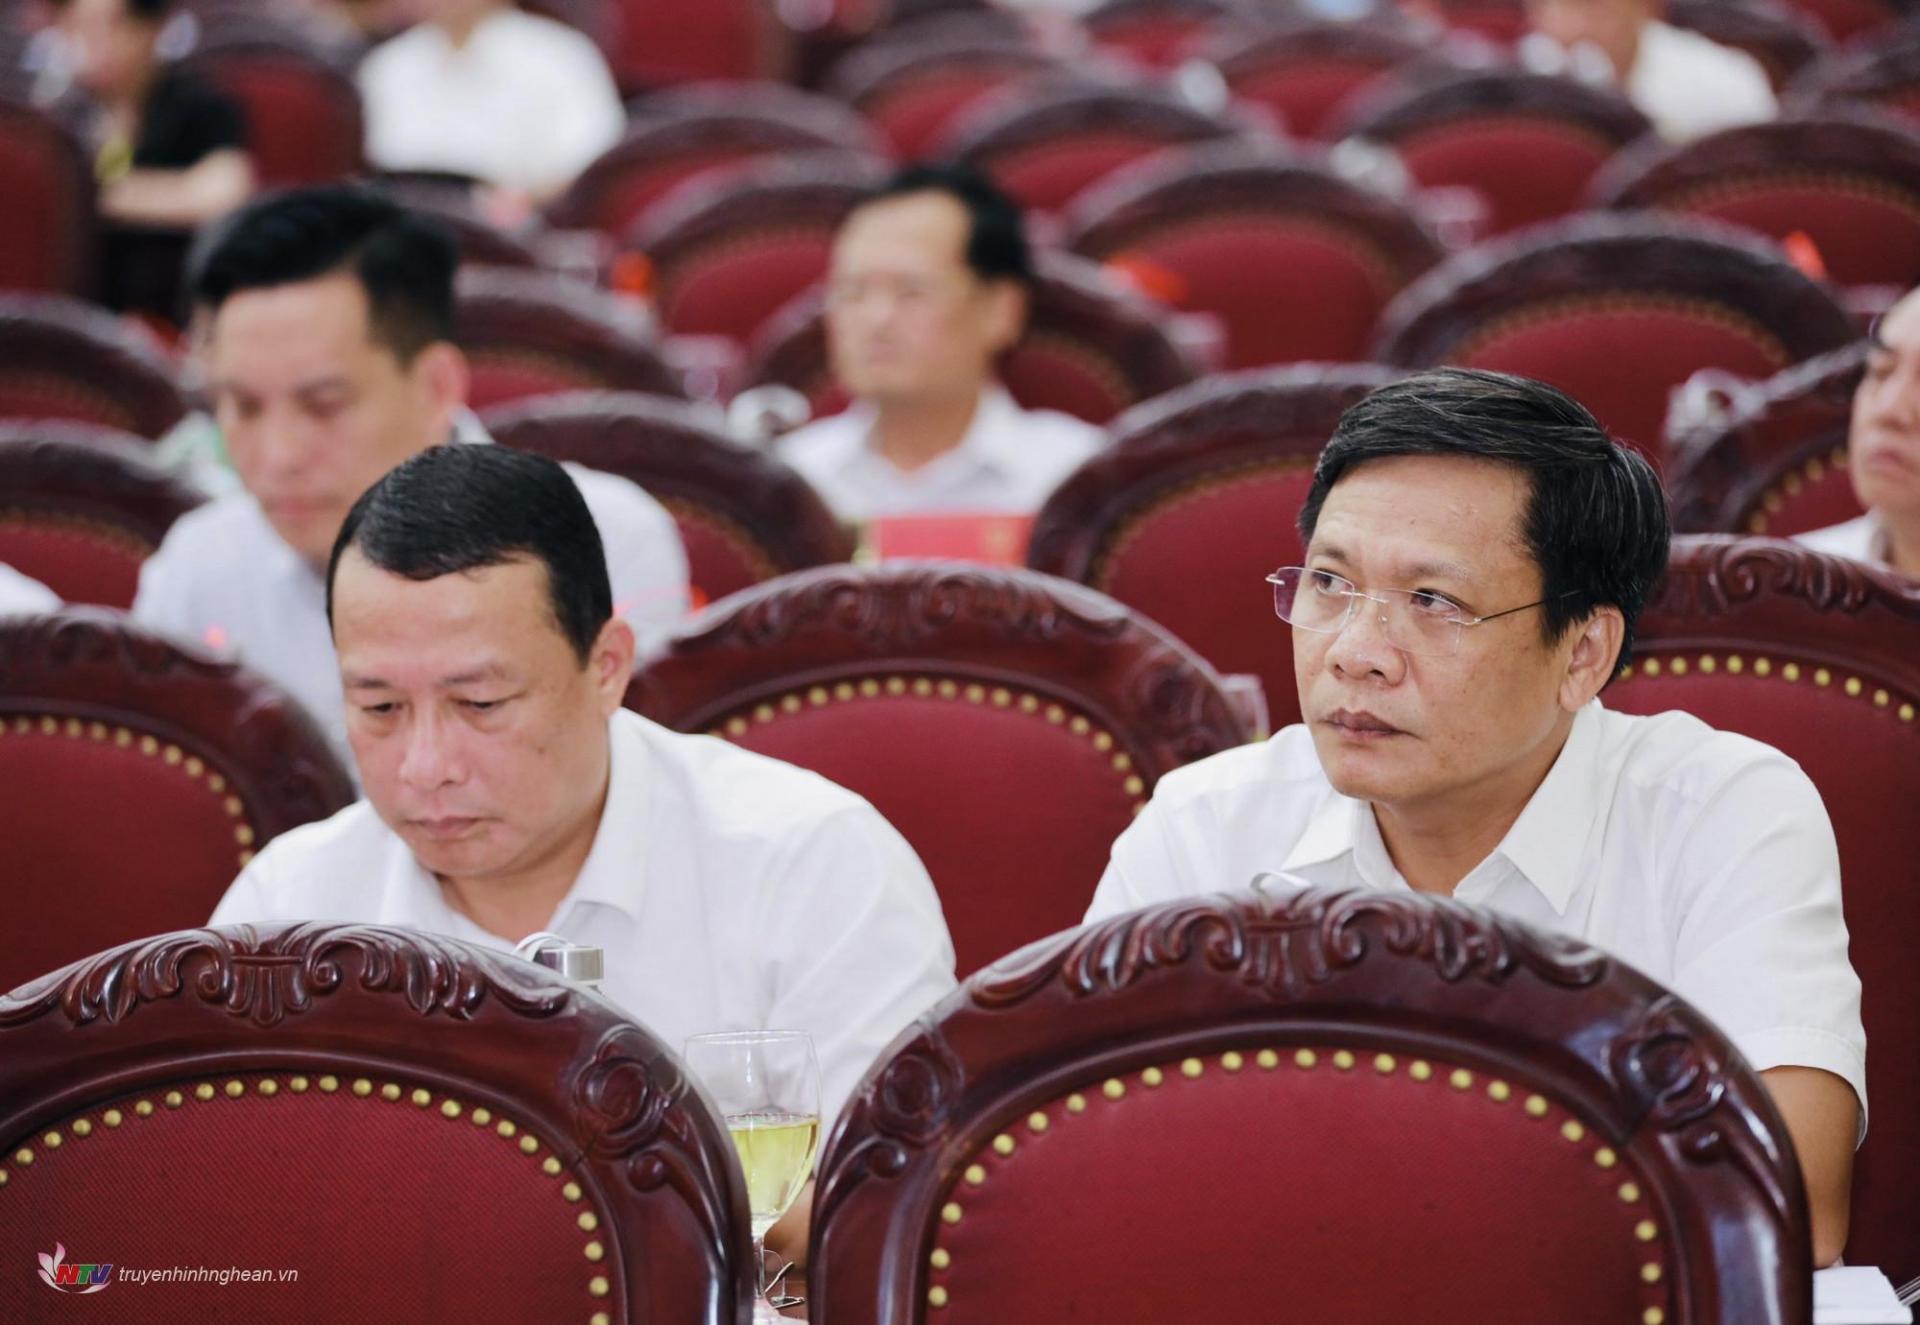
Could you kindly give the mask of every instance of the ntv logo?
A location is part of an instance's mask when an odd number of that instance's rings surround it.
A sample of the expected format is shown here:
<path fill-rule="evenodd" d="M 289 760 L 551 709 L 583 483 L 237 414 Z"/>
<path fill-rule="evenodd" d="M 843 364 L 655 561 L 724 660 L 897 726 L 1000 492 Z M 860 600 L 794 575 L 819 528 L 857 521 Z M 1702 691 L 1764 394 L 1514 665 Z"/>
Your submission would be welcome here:
<path fill-rule="evenodd" d="M 38 1253 L 39 1276 L 43 1282 L 57 1291 L 82 1295 L 97 1293 L 109 1286 L 113 1269 L 113 1264 L 64 1263 L 65 1246 L 56 1242 L 56 1251 L 50 1256 L 45 1253 Z"/>

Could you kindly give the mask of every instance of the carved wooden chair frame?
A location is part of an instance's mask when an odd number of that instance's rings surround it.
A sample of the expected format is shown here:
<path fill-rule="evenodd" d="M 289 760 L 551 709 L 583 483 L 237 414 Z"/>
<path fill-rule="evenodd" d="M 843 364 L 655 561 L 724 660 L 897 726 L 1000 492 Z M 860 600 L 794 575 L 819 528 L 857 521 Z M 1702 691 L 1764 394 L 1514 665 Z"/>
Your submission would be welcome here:
<path fill-rule="evenodd" d="M 544 273 L 467 267 L 457 276 L 456 339 L 472 358 L 485 362 L 525 364 L 591 389 L 634 391 L 676 398 L 686 397 L 683 379 L 642 325 L 623 317 L 624 310 L 604 292 L 571 288 Z"/>
<path fill-rule="evenodd" d="M 116 431 L 61 422 L 0 421 L 0 526 L 25 523 L 68 529 L 85 538 L 122 549 L 132 563 L 142 561 L 157 548 L 174 521 L 202 503 L 206 497 L 156 462 L 143 440 Z"/>
<path fill-rule="evenodd" d="M 31 376 L 53 395 L 68 394 L 82 407 L 81 418 L 146 438 L 159 438 L 185 414 L 188 405 L 173 371 L 161 355 L 126 330 L 105 310 L 60 295 L 0 294 L 0 362 L 6 377 Z"/>
<path fill-rule="evenodd" d="M 853 536 L 798 473 L 766 452 L 739 444 L 712 426 L 689 405 L 633 393 L 576 393 L 516 403 L 488 412 L 483 422 L 500 443 L 629 478 L 662 503 L 680 523 L 701 525 L 727 544 L 761 580 L 817 566 L 850 561 L 856 546 Z"/>
<path fill-rule="evenodd" d="M 649 1322 L 661 1325 L 737 1325 L 748 1318 L 752 1286 L 745 1189 L 723 1122 L 665 1045 L 606 1001 L 527 962 L 442 936 L 375 925 L 302 924 L 194 929 L 140 941 L 89 958 L 0 999 L 0 1201 L 31 1201 L 35 1184 L 58 1180 L 63 1143 L 109 1147 L 163 1126 L 177 1112 L 287 1095 L 334 1096 L 342 1108 L 410 1105 L 493 1131 L 560 1188 L 580 1230 L 579 1319 Z"/>
<path fill-rule="evenodd" d="M 1681 437 L 1668 478 L 1675 529 L 1692 533 L 1767 534 L 1775 512 L 1808 483 L 1828 481 L 1846 464 L 1853 396 L 1863 374 L 1866 344 L 1861 342 L 1795 366 L 1766 381 L 1752 398 L 1736 400 L 1726 421 Z"/>
<path fill-rule="evenodd" d="M 1149 908 L 1043 940 L 981 972 L 910 1027 L 866 1079 L 837 1126 L 821 1170 L 812 1228 L 811 1282 L 816 1308 L 844 1325 L 910 1325 L 964 1289 L 965 1271 L 941 1246 L 942 1231 L 966 1219 L 967 1192 L 991 1162 L 1012 1162 L 1024 1137 L 1110 1106 L 1134 1090 L 1171 1089 L 1202 1075 L 1321 1071 L 1406 1076 L 1521 1111 L 1554 1144 L 1620 1178 L 1620 1199 L 1649 1211 L 1632 1229 L 1645 1280 L 1669 1302 L 1647 1318 L 1746 1325 L 1809 1321 L 1811 1256 L 1805 1196 L 1783 1124 L 1762 1085 L 1719 1032 L 1684 1001 L 1597 950 L 1458 902 L 1409 894 L 1304 889 L 1275 895 L 1210 895 Z"/>

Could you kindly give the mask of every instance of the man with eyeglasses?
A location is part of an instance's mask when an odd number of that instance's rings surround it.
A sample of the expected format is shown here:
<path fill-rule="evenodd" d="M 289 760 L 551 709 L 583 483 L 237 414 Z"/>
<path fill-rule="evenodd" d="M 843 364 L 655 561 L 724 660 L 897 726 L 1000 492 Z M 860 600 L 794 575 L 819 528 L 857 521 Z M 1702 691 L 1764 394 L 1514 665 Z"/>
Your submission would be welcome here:
<path fill-rule="evenodd" d="M 1087 917 L 1092 922 L 1147 904 L 1249 884 L 1264 872 L 1312 885 L 1419 890 L 1493 908 L 1604 948 L 1685 996 L 1724 1029 L 1765 1079 L 1788 1125 L 1808 1183 L 1817 1265 L 1833 1263 L 1845 1243 L 1852 1156 L 1866 1118 L 1860 984 L 1848 960 L 1835 839 L 1819 794 L 1797 765 L 1774 749 L 1675 712 L 1645 718 L 1608 711 L 1596 698 L 1629 650 L 1634 622 L 1668 557 L 1669 521 L 1658 478 L 1640 455 L 1611 441 L 1586 410 L 1551 386 L 1499 374 L 1445 368 L 1380 388 L 1347 413 L 1320 457 L 1299 519 L 1307 563 L 1271 575 L 1278 614 L 1291 624 L 1303 723 L 1165 776 L 1146 810 L 1118 840 Z"/>

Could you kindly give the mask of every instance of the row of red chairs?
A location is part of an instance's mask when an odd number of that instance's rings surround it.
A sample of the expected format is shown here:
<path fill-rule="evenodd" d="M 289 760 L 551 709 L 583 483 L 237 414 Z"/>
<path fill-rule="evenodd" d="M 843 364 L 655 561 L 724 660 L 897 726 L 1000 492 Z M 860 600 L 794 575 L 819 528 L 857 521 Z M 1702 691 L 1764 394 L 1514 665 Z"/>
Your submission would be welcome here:
<path fill-rule="evenodd" d="M 821 1325 L 930 1320 L 1045 1325 L 1067 1319 L 1252 1320 L 1286 1312 L 1324 1319 L 1684 1320 L 1702 1325 L 1807 1325 L 1813 1315 L 1807 1208 L 1787 1133 L 1760 1080 L 1704 1018 L 1628 967 L 1481 910 L 1424 897 L 1305 892 L 1272 902 L 1199 898 L 1058 936 L 969 981 L 880 1057 L 826 1145 L 813 1204 L 808 1318 Z M 666 1044 L 605 1000 L 508 955 L 402 929 L 316 924 L 176 932 L 100 953 L 0 1002 L 0 1253 L 22 1266 L 39 1257 L 48 1287 L 23 1272 L 0 1282 L 0 1313 L 42 1319 L 50 1287 L 165 1296 L 174 1315 L 195 1320 L 408 1317 L 737 1324 L 753 1294 L 746 1186 L 723 1121 Z M 133 1282 L 128 1271 L 212 1264 L 265 1272 L 260 1281 Z M 182 1171 L 219 1172 L 222 1192 L 180 1218 L 152 1219 L 153 1202 L 177 1203 Z"/>
<path fill-rule="evenodd" d="M 868 797 L 917 848 L 939 888 L 963 973 L 1078 919 L 1116 835 L 1168 770 L 1255 736 L 1214 669 L 1164 628 L 1102 593 L 1034 572 L 913 562 L 822 568 L 776 579 L 718 602 L 635 675 L 628 704 L 677 730 L 706 731 L 819 771 Z M 0 778 L 7 790 L 15 943 L 4 956 L 1 987 L 118 941 L 199 922 L 250 852 L 274 832 L 344 805 L 351 788 L 304 713 L 234 667 L 205 661 L 93 609 L 0 623 Z M 1628 713 L 1683 708 L 1719 727 L 1767 740 L 1796 759 L 1823 792 L 1839 841 L 1854 962 L 1863 979 L 1880 1117 L 1856 1176 L 1855 1257 L 1893 1269 L 1920 1268 L 1920 1249 L 1903 1244 L 1919 1213 L 1920 1136 L 1897 1123 L 1920 1097 L 1920 1028 L 1907 1013 L 1920 993 L 1904 942 L 1913 884 L 1899 788 L 1920 778 L 1920 587 L 1889 573 L 1773 541 L 1684 536 L 1607 703 Z M 112 804 L 125 831 L 87 832 L 101 805 Z M 1284 651 L 1286 631 L 1261 607 L 1271 648 Z M 137 866 L 138 894 L 122 887 Z"/>

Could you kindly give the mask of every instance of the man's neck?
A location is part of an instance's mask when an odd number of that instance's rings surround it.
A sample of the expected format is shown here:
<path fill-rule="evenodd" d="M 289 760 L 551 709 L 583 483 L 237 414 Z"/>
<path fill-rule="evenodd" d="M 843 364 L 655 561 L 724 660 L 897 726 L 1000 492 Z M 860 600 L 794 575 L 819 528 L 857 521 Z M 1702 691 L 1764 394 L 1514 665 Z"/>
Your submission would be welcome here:
<path fill-rule="evenodd" d="M 1909 576 L 1920 577 L 1920 513 L 1905 520 L 1898 520 L 1889 515 L 1882 515 L 1881 525 L 1886 543 L 1887 560 L 1893 569 Z"/>
<path fill-rule="evenodd" d="M 1373 801 L 1372 809 L 1389 857 L 1409 886 L 1417 891 L 1451 896 L 1461 881 L 1499 846 L 1541 785 L 1564 746 L 1572 722 L 1569 716 L 1530 758 L 1506 772 L 1493 784 L 1476 784 L 1455 795 L 1430 802 L 1392 805 Z"/>
<path fill-rule="evenodd" d="M 517 944 L 526 937 L 549 927 L 556 912 L 574 885 L 595 841 L 606 804 L 605 787 L 590 814 L 577 824 L 558 845 L 522 869 L 477 880 L 466 880 L 446 875 L 435 875 L 446 903 L 486 931 Z"/>
<path fill-rule="evenodd" d="M 434 20 L 455 50 L 464 49 L 476 31 L 505 6 L 494 4 L 476 8 L 468 12 L 451 15 Z"/>
<path fill-rule="evenodd" d="M 919 469 L 961 444 L 972 424 L 981 400 L 978 392 L 966 395 L 924 399 L 875 402 L 876 416 L 869 436 L 873 448 L 897 469 L 905 472 Z"/>

